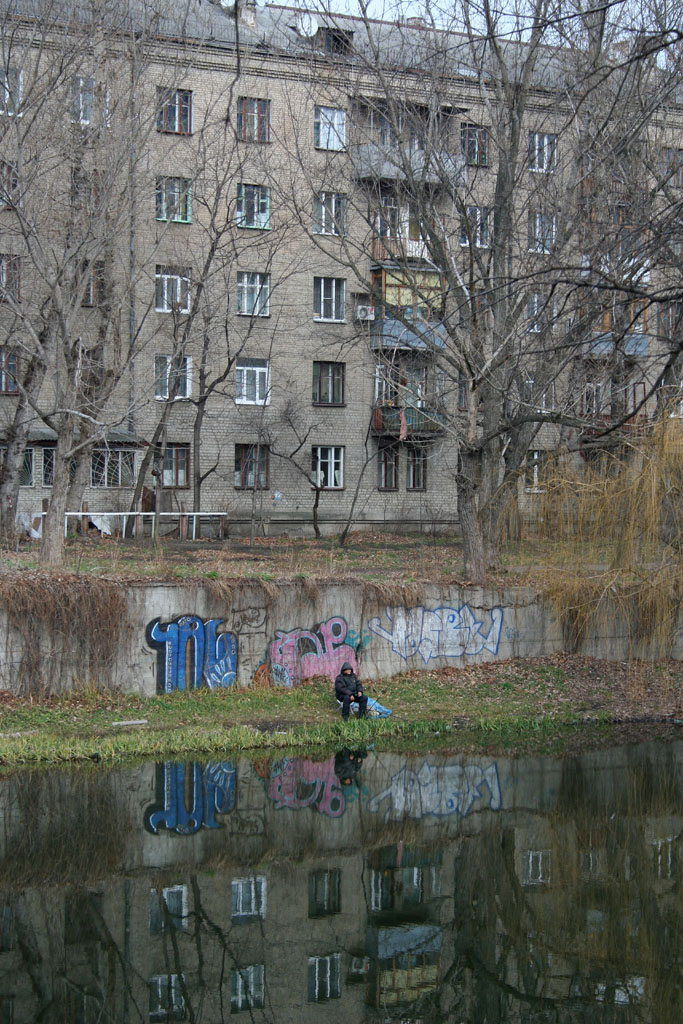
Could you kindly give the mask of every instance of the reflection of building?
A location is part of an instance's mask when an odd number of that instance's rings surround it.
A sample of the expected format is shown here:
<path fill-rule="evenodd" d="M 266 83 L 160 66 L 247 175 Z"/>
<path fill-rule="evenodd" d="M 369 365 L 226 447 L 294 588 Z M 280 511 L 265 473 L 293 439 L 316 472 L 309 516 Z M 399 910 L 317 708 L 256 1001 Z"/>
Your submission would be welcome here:
<path fill-rule="evenodd" d="M 144 808 L 159 805 L 154 779 L 181 775 L 148 768 L 93 778 L 83 787 L 71 776 L 2 782 L 0 790 L 0 1023 L 27 1024 L 38 1019 L 82 1024 L 184 1020 L 215 1024 L 231 1019 L 298 1024 L 350 1021 L 368 1023 L 483 1021 L 493 1005 L 501 1022 L 521 1022 L 531 1002 L 573 1024 L 593 1020 L 678 1024 L 683 1006 L 677 971 L 681 955 L 680 866 L 683 820 L 669 811 L 679 805 L 682 747 L 679 743 L 660 753 L 652 745 L 625 761 L 618 750 L 584 758 L 585 782 L 577 782 L 576 762 L 498 760 L 502 805 L 494 810 L 487 792 L 463 813 L 449 812 L 447 800 L 404 804 L 405 813 L 387 822 L 369 806 L 395 776 L 410 781 L 428 762 L 451 769 L 436 776 L 441 783 L 456 776 L 463 759 L 368 757 L 342 808 L 322 791 L 335 783 L 322 764 L 292 762 L 295 781 L 288 790 L 272 787 L 284 764 L 238 766 L 234 800 L 195 833 L 161 827 L 156 834 L 143 827 Z M 99 828 L 89 816 L 88 805 L 98 808 Z"/>

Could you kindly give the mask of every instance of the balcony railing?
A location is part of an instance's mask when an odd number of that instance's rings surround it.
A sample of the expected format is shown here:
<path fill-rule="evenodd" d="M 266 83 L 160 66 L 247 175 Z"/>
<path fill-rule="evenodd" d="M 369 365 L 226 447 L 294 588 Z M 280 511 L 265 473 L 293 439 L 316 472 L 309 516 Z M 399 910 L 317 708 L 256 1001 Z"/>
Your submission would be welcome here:
<path fill-rule="evenodd" d="M 355 177 L 360 180 L 389 181 L 404 180 L 408 178 L 427 184 L 446 184 L 458 187 L 463 186 L 466 182 L 467 171 L 464 159 L 460 153 L 451 153 L 430 148 L 429 154 L 417 147 L 372 143 L 360 143 L 349 147 L 349 152 Z"/>
<path fill-rule="evenodd" d="M 372 258 L 377 261 L 382 261 L 408 258 L 426 260 L 430 258 L 426 243 L 420 239 L 413 239 L 382 237 L 373 237 L 372 242 Z"/>
<path fill-rule="evenodd" d="M 442 433 L 445 425 L 445 418 L 442 412 L 432 407 L 425 406 L 420 408 L 415 407 L 380 404 L 374 408 L 372 425 L 374 433 L 384 435 L 399 436 L 403 434 L 406 439 L 413 437 Z"/>

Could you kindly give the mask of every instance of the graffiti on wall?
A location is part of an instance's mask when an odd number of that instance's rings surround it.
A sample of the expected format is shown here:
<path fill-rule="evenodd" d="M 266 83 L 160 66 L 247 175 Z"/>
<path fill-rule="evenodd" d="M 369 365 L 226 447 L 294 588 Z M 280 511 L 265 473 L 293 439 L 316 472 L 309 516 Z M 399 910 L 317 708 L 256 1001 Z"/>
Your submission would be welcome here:
<path fill-rule="evenodd" d="M 429 609 L 419 606 L 408 608 L 401 606 L 385 608 L 388 625 L 383 627 L 379 616 L 370 620 L 368 626 L 371 631 L 391 643 L 393 652 L 405 660 L 419 654 L 425 663 L 434 658 L 443 657 L 449 658 L 478 655 L 484 651 L 497 655 L 504 615 L 502 607 L 494 607 L 490 613 L 491 622 L 487 632 L 483 632 L 484 620 L 477 617 L 468 605 L 464 604 L 460 608 L 444 607 Z"/>
<path fill-rule="evenodd" d="M 203 620 L 197 616 L 188 615 L 163 623 L 158 618 L 149 623 L 147 630 L 147 644 L 158 651 L 157 690 L 161 692 L 199 688 L 203 683 L 210 688 L 235 686 L 237 665 L 237 642 L 234 633 L 217 631 L 223 622 L 222 618 Z"/>
<path fill-rule="evenodd" d="M 281 686 L 291 687 L 302 680 L 318 675 L 326 675 L 334 679 L 339 674 L 342 664 L 348 661 L 357 670 L 356 648 L 346 641 L 356 638 L 357 634 L 350 634 L 345 618 L 337 616 L 320 623 L 309 630 L 298 628 L 288 631 L 277 630 L 275 639 L 270 643 L 269 658 L 273 680 Z"/>
<path fill-rule="evenodd" d="M 157 765 L 156 784 L 156 801 L 145 810 L 144 827 L 153 834 L 158 835 L 161 829 L 181 835 L 191 835 L 203 828 L 214 829 L 223 827 L 222 823 L 216 820 L 216 814 L 225 815 L 234 810 L 236 801 L 236 774 L 233 762 L 209 762 L 203 770 L 199 762 L 181 763 L 168 762 Z"/>
<path fill-rule="evenodd" d="M 418 771 L 413 771 L 406 766 L 391 777 L 389 787 L 369 800 L 368 809 L 375 814 L 386 800 L 384 821 L 397 821 L 405 818 L 420 819 L 428 815 L 441 816 L 456 814 L 467 817 L 476 803 L 482 809 L 498 810 L 503 806 L 497 765 L 494 761 L 488 768 L 483 769 L 478 765 L 456 765 L 434 766 L 425 761 Z"/>
<path fill-rule="evenodd" d="M 338 817 L 344 813 L 347 801 L 352 791 L 344 791 L 341 787 L 335 771 L 335 758 L 333 756 L 324 762 L 315 762 L 303 759 L 287 759 L 273 764 L 270 776 L 266 781 L 266 791 L 276 808 L 300 809 L 309 807 L 320 813 L 330 817 Z"/>

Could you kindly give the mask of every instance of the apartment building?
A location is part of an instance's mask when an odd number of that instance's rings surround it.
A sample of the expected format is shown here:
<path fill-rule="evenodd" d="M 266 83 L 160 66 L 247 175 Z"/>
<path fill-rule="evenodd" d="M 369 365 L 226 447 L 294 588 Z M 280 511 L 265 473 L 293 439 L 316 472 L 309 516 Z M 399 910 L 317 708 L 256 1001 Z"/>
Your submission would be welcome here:
<path fill-rule="evenodd" d="M 584 81 L 568 50 L 539 48 L 527 81 L 521 75 L 528 48 L 511 46 L 504 59 L 526 88 L 522 122 L 513 133 L 505 117 L 520 110 L 494 87 L 489 57 L 462 34 L 431 30 L 418 19 L 391 24 L 245 3 L 235 10 L 205 1 L 158 17 L 142 2 L 112 13 L 88 33 L 17 9 L 5 21 L 0 282 L 0 423 L 5 439 L 5 479 L 14 465 L 20 513 L 36 515 L 60 479 L 75 512 L 84 499 L 91 513 L 124 513 L 143 498 L 146 509 L 224 512 L 235 529 L 256 525 L 284 531 L 339 530 L 347 520 L 369 527 L 442 528 L 458 524 L 460 489 L 492 494 L 503 479 L 513 479 L 528 501 L 540 488 L 545 455 L 561 445 L 572 453 L 611 424 L 632 430 L 666 398 L 680 415 L 679 265 L 680 117 L 676 88 L 662 89 L 658 67 L 639 72 L 667 110 L 635 119 L 640 157 L 596 151 L 607 130 L 575 115 L 569 84 Z M 599 98 L 620 110 L 619 81 Z"/>

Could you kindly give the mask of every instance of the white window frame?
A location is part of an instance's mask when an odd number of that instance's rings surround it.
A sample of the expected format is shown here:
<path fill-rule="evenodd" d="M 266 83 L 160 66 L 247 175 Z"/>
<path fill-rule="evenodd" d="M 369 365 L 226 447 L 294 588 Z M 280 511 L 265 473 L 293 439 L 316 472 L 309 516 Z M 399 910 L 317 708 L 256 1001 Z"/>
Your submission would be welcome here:
<path fill-rule="evenodd" d="M 239 405 L 270 405 L 271 392 L 270 371 L 270 359 L 255 359 L 243 357 L 238 357 L 235 368 L 236 390 L 235 403 Z"/>
<path fill-rule="evenodd" d="M 236 208 L 236 223 L 239 228 L 263 230 L 269 230 L 271 226 L 271 191 L 269 187 L 259 184 L 239 183 Z"/>
<path fill-rule="evenodd" d="M 266 317 L 270 315 L 269 303 L 270 295 L 270 274 L 258 272 L 250 272 L 242 271 L 237 273 L 237 314 L 244 316 L 255 316 Z"/>
<path fill-rule="evenodd" d="M 191 90 L 185 89 L 166 89 L 158 86 L 157 93 L 157 131 L 166 134 L 172 134 L 188 136 L 192 134 L 193 128 L 193 94 Z M 187 107 L 187 123 L 183 123 L 183 108 Z M 168 116 L 172 113 L 173 117 Z"/>
<path fill-rule="evenodd" d="M 182 884 L 162 888 L 160 901 L 157 888 L 150 888 L 150 934 L 158 934 L 152 931 L 152 901 L 156 900 L 160 919 L 160 933 L 165 930 L 168 916 L 172 927 L 176 930 L 188 930 L 188 893 L 187 886 Z M 169 904 L 169 898 L 180 893 L 181 911 L 180 915 L 174 914 Z M 165 906 L 167 914 L 163 913 Z"/>
<path fill-rule="evenodd" d="M 153 975 L 148 982 L 150 999 L 149 1006 L 149 1021 L 154 1022 L 164 1022 L 169 1019 L 176 1020 L 182 1020 L 185 1016 L 185 1006 L 182 988 L 185 976 L 176 974 Z M 166 1006 L 166 997 L 170 993 L 170 1006 Z"/>
<path fill-rule="evenodd" d="M 530 131 L 528 138 L 528 166 L 530 171 L 536 173 L 553 173 L 557 163 L 557 151 L 558 137 L 556 133 L 534 131 Z"/>
<path fill-rule="evenodd" d="M 314 974 L 314 994 L 313 999 L 309 994 L 309 1001 L 318 1002 L 326 1002 L 333 998 L 341 998 L 341 953 L 334 953 L 324 956 L 309 956 L 308 961 L 309 978 L 312 970 Z"/>
<path fill-rule="evenodd" d="M 345 322 L 345 290 L 346 280 L 342 278 L 314 276 L 314 320 L 321 322 Z M 325 315 L 327 305 L 331 315 Z"/>
<path fill-rule="evenodd" d="M 409 445 L 406 449 L 406 491 L 426 491 L 426 452 L 424 448 L 416 445 Z"/>
<path fill-rule="evenodd" d="M 471 240 L 475 248 L 487 250 L 490 246 L 490 218 L 491 212 L 490 207 L 466 206 L 466 216 L 461 225 L 460 243 L 461 247 L 469 247 Z"/>
<path fill-rule="evenodd" d="M 157 176 L 155 197 L 156 211 L 156 217 L 157 221 L 192 224 L 192 184 L 191 179 L 180 176 Z"/>
<path fill-rule="evenodd" d="M 528 493 L 543 493 L 545 489 L 542 485 L 541 476 L 541 472 L 547 461 L 547 450 L 543 449 L 529 449 L 526 454 L 525 477 L 525 491 Z"/>
<path fill-rule="evenodd" d="M 344 488 L 344 469 L 345 447 L 338 445 L 320 445 L 312 447 L 312 467 L 311 474 L 314 485 L 325 490 L 340 490 Z M 323 483 L 324 478 L 333 482 Z"/>
<path fill-rule="evenodd" d="M 267 880 L 265 875 L 256 875 L 231 880 L 231 919 L 265 919 L 267 906 Z"/>
<path fill-rule="evenodd" d="M 530 213 L 529 252 L 544 255 L 551 254 L 555 246 L 557 235 L 557 214 L 544 211 L 534 211 Z"/>
<path fill-rule="evenodd" d="M 547 849 L 540 850 L 527 850 L 523 852 L 522 873 L 522 885 L 527 886 L 549 885 L 551 881 L 551 873 L 552 861 L 551 850 Z"/>
<path fill-rule="evenodd" d="M 157 265 L 155 276 L 155 311 L 165 313 L 173 312 L 185 314 L 190 313 L 191 303 L 191 274 L 189 269 L 161 265 Z"/>
<path fill-rule="evenodd" d="M 81 126 L 86 127 L 92 123 L 95 94 L 95 81 L 92 77 L 77 75 L 72 78 L 72 122 Z"/>
<path fill-rule="evenodd" d="M 582 415 L 593 416 L 599 416 L 604 415 L 602 410 L 604 394 L 606 390 L 604 381 L 588 380 L 584 382 L 582 392 L 581 411 Z"/>
<path fill-rule="evenodd" d="M 155 353 L 154 360 L 155 395 L 156 401 L 165 401 L 169 400 L 172 388 L 172 377 L 178 377 L 183 387 L 183 391 L 179 390 L 173 396 L 173 401 L 191 398 L 191 390 L 192 356 L 174 355 Z"/>
<path fill-rule="evenodd" d="M 0 395 L 16 395 L 18 392 L 18 384 L 17 380 L 19 369 L 19 359 L 17 351 L 7 347 L 0 347 Z"/>
<path fill-rule="evenodd" d="M 316 149 L 331 151 L 343 151 L 346 147 L 346 111 L 341 108 L 332 107 L 316 104 L 314 112 L 314 144 Z"/>
<path fill-rule="evenodd" d="M 330 191 L 322 191 L 314 196 L 313 205 L 313 233 L 331 236 L 342 236 L 345 232 L 345 224 L 347 197 L 345 193 Z"/>
<path fill-rule="evenodd" d="M 191 456 L 190 445 L 184 442 L 172 442 L 166 444 L 163 453 L 163 460 L 161 468 L 162 476 L 162 488 L 172 488 L 181 489 L 189 487 L 190 481 L 190 460 Z M 184 453 L 182 459 L 178 457 L 180 452 Z"/>
<path fill-rule="evenodd" d="M 90 486 L 99 489 L 129 488 L 134 486 L 137 473 L 137 456 L 136 449 L 115 447 L 95 447 L 91 453 Z M 104 455 L 102 478 L 104 482 L 97 482 L 94 475 L 94 460 L 96 455 Z M 122 475 L 122 466 L 124 462 L 128 463 L 131 471 L 131 483 L 121 483 Z M 109 483 L 111 467 L 115 470 L 118 483 Z"/>
<path fill-rule="evenodd" d="M 23 69 L 11 66 L 7 68 L 0 68 L 0 113 L 9 116 L 21 116 L 20 106 L 21 107 L 23 87 Z"/>
<path fill-rule="evenodd" d="M 237 1012 L 250 1009 L 263 1009 L 265 1001 L 265 964 L 252 964 L 234 969 L 232 973 L 231 984 L 231 1012 Z"/>

